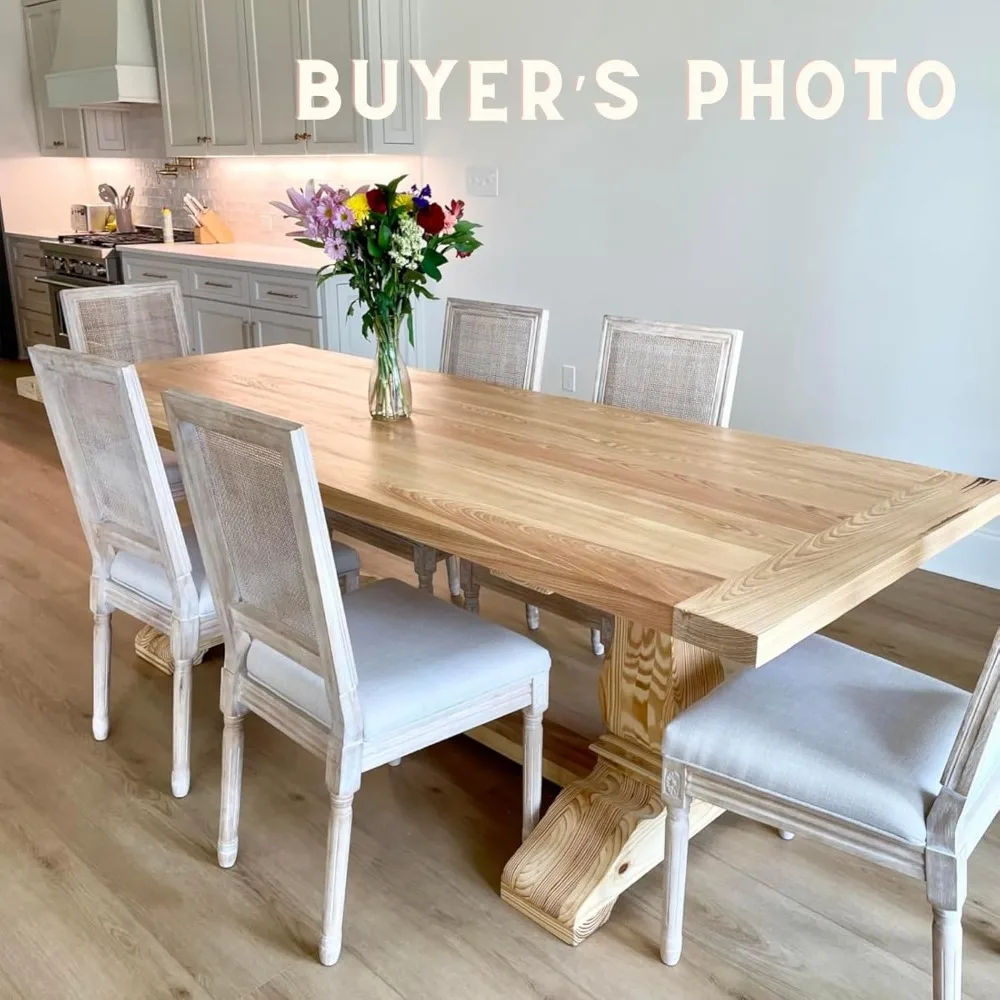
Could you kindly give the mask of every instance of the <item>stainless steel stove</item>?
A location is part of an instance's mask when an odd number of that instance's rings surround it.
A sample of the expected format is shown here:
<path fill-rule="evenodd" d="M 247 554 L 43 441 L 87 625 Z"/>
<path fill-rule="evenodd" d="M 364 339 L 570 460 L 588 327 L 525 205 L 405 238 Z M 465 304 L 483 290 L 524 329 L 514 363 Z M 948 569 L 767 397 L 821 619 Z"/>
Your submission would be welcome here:
<path fill-rule="evenodd" d="M 49 288 L 52 315 L 55 321 L 55 338 L 57 346 L 70 347 L 59 301 L 59 292 L 69 288 L 98 287 L 123 283 L 124 279 L 121 259 L 117 251 L 122 245 L 163 244 L 162 229 L 140 226 L 135 233 L 78 233 L 60 237 L 56 240 L 41 242 L 41 263 L 47 274 L 34 279 Z M 175 242 L 194 242 L 194 235 L 192 231 L 175 230 Z"/>

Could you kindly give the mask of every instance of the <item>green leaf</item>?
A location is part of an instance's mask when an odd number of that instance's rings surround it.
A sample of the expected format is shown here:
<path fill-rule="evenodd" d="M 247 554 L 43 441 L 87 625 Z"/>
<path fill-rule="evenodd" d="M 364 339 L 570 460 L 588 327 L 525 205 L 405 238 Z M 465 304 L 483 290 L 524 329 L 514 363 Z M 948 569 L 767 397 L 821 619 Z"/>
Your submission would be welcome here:
<path fill-rule="evenodd" d="M 322 249 L 324 246 L 323 242 L 303 237 L 296 237 L 295 241 L 307 246 Z"/>
<path fill-rule="evenodd" d="M 431 278 L 436 281 L 440 281 L 442 277 L 441 273 L 438 267 L 430 263 L 425 259 L 422 265 L 422 271 Z"/>
<path fill-rule="evenodd" d="M 382 222 L 378 236 L 378 245 L 383 250 L 388 250 L 391 244 L 392 236 L 392 232 L 388 224 Z"/>
<path fill-rule="evenodd" d="M 425 264 L 430 264 L 439 268 L 447 262 L 447 257 L 438 251 L 429 247 L 425 252 L 423 260 Z"/>

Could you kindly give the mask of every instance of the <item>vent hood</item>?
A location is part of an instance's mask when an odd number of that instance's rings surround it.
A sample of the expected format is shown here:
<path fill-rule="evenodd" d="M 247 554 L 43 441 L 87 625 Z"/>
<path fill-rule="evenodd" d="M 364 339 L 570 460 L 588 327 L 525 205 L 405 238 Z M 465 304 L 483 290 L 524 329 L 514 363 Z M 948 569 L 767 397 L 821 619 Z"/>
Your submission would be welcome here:
<path fill-rule="evenodd" d="M 74 108 L 130 104 L 159 104 L 159 92 L 149 0 L 70 0 L 62 4 L 55 53 L 51 69 L 46 78 L 49 103 L 52 108 Z"/>

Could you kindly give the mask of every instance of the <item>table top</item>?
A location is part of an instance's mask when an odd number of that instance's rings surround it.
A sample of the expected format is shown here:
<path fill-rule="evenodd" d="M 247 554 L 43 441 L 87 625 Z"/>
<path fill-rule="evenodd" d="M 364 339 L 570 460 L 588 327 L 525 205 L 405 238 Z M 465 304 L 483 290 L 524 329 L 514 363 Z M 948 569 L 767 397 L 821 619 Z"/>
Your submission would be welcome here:
<path fill-rule="evenodd" d="M 433 372 L 412 370 L 414 418 L 392 425 L 370 421 L 366 405 L 370 360 L 293 345 L 141 364 L 139 372 L 160 444 L 171 446 L 161 392 L 171 387 L 193 391 L 302 423 L 307 429 L 325 506 L 497 570 L 511 577 L 548 588 L 738 661 L 761 664 L 822 627 L 1000 514 L 1000 482 L 532 392 L 496 387 Z"/>

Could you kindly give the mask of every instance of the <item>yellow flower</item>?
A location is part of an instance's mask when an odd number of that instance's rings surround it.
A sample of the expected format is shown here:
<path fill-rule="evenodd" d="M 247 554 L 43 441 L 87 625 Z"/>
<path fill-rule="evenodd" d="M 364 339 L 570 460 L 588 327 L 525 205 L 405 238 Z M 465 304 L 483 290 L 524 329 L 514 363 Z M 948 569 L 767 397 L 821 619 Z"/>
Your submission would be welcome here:
<path fill-rule="evenodd" d="M 412 210 L 414 203 L 413 195 L 408 193 L 404 193 L 396 195 L 394 206 L 397 208 L 404 208 L 408 210 Z"/>
<path fill-rule="evenodd" d="M 345 204 L 353 213 L 359 225 L 364 223 L 370 215 L 370 210 L 366 194 L 362 192 L 355 195 L 348 199 Z"/>

